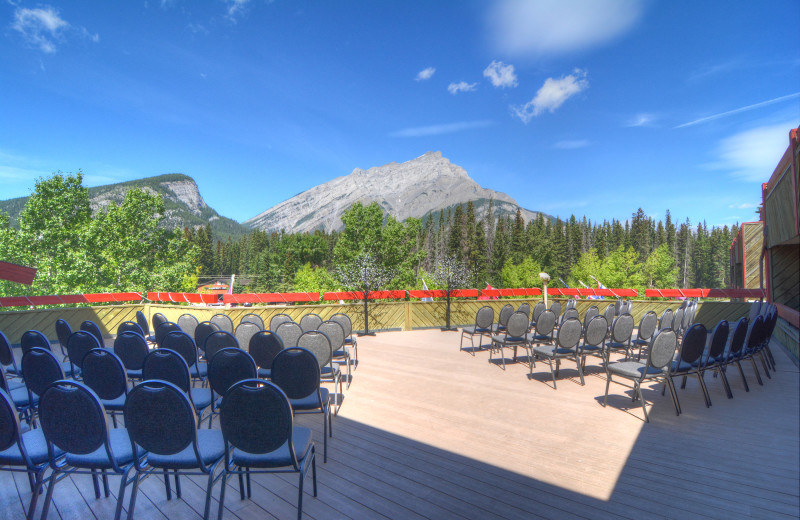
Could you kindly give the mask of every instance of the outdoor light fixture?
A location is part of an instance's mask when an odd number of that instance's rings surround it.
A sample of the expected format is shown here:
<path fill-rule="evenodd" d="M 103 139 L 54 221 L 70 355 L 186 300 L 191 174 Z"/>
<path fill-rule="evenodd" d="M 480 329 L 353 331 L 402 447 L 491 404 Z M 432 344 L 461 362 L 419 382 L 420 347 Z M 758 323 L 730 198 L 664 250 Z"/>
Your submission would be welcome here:
<path fill-rule="evenodd" d="M 544 272 L 539 272 L 539 276 L 543 283 L 544 301 L 544 302 L 546 309 L 548 305 L 547 296 L 547 285 L 551 278 L 550 275 Z"/>

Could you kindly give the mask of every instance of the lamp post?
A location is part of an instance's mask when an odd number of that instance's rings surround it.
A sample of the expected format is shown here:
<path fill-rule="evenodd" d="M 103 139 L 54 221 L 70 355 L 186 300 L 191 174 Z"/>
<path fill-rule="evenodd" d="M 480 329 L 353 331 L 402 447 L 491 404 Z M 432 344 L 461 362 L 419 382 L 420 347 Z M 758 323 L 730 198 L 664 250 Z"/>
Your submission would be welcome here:
<path fill-rule="evenodd" d="M 547 290 L 547 285 L 551 278 L 550 275 L 544 272 L 539 272 L 539 276 L 543 283 L 544 303 L 546 308 L 548 307 Z"/>

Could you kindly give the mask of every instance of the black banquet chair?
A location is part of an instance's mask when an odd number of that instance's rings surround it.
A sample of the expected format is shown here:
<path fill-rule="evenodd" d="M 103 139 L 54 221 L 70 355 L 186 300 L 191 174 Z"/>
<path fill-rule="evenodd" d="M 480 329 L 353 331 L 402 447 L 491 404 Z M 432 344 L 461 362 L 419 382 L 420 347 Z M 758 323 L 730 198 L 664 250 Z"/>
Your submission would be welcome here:
<path fill-rule="evenodd" d="M 103 335 L 98 325 L 94 322 L 90 320 L 83 321 L 80 326 L 80 330 L 88 332 L 97 338 L 99 344 L 101 348 L 105 348 L 104 340 Z"/>
<path fill-rule="evenodd" d="M 677 334 L 670 329 L 663 329 L 654 335 L 648 347 L 646 362 L 634 361 L 613 362 L 606 365 L 607 381 L 603 405 L 607 407 L 608 391 L 614 376 L 631 381 L 633 385 L 633 400 L 640 399 L 644 413 L 645 421 L 649 422 L 645 400 L 642 393 L 641 386 L 647 382 L 663 382 L 669 387 L 674 403 L 675 395 L 675 389 L 668 372 L 677 347 Z"/>
<path fill-rule="evenodd" d="M 261 330 L 257 323 L 241 321 L 234 331 L 234 336 L 239 344 L 240 348 L 248 348 L 252 337 L 254 335 Z"/>
<path fill-rule="evenodd" d="M 203 519 L 209 519 L 213 486 L 224 474 L 224 469 L 217 471 L 218 467 L 224 463 L 225 445 L 221 431 L 217 429 L 198 429 L 196 416 L 188 395 L 175 385 L 163 380 L 146 380 L 130 390 L 124 411 L 124 418 L 132 444 L 146 451 L 148 456 L 135 462 L 137 478 L 134 482 L 128 516 L 133 518 L 139 479 L 158 470 L 164 471 L 167 499 L 171 498 L 168 472 L 174 472 L 176 479 L 176 495 L 181 499 L 181 491 L 178 474 L 206 476 L 207 481 L 204 514 Z"/>
<path fill-rule="evenodd" d="M 257 378 L 257 368 L 254 360 L 246 351 L 236 348 L 225 348 L 218 351 L 209 361 L 209 370 L 208 375 L 209 385 L 212 392 L 212 404 L 210 424 L 213 422 L 214 416 L 219 414 L 218 406 L 219 402 L 231 386 L 242 380 Z"/>
<path fill-rule="evenodd" d="M 143 364 L 142 374 L 145 381 L 154 379 L 167 381 L 181 389 L 189 398 L 197 415 L 199 423 L 208 418 L 210 427 L 210 413 L 203 418 L 204 411 L 212 405 L 212 391 L 208 388 L 191 387 L 191 378 L 187 364 L 180 354 L 170 349 L 156 349 L 149 353 Z"/>
<path fill-rule="evenodd" d="M 509 317 L 503 330 L 505 332 L 492 335 L 492 339 L 489 362 L 493 361 L 491 356 L 494 351 L 498 351 L 500 355 L 503 369 L 505 370 L 505 357 L 503 353 L 503 348 L 513 348 L 514 353 L 513 359 L 516 363 L 518 346 L 527 347 L 528 343 L 527 332 L 529 325 L 529 321 L 528 316 L 521 312 L 514 312 Z"/>
<path fill-rule="evenodd" d="M 113 350 L 122 362 L 126 370 L 127 376 L 132 379 L 142 380 L 142 368 L 144 360 L 149 352 L 149 348 L 143 335 L 133 332 L 127 331 L 121 333 L 115 338 Z"/>
<path fill-rule="evenodd" d="M 219 313 L 212 316 L 209 321 L 218 326 L 222 330 L 233 334 L 234 330 L 233 322 L 229 316 L 225 314 Z"/>
<path fill-rule="evenodd" d="M 315 356 L 310 351 L 297 347 L 282 350 L 274 359 L 272 367 L 272 382 L 280 388 L 289 398 L 292 409 L 295 414 L 321 413 L 323 417 L 323 462 L 327 462 L 327 439 L 332 436 L 332 415 L 330 409 L 329 389 L 321 387 L 319 366 Z"/>
<path fill-rule="evenodd" d="M 577 348 L 582 334 L 583 325 L 577 317 L 566 318 L 559 328 L 554 344 L 537 346 L 532 348 L 532 352 L 535 357 L 547 359 L 553 380 L 553 386 L 556 390 L 556 379 L 559 373 L 560 363 L 562 359 L 572 359 L 576 362 L 582 385 L 585 385 L 581 361 Z M 555 370 L 553 366 L 555 362 Z"/>
<path fill-rule="evenodd" d="M 225 482 L 228 474 L 240 474 L 240 496 L 244 498 L 241 474 L 245 473 L 247 480 L 247 498 L 251 497 L 250 473 L 294 472 L 299 474 L 297 508 L 297 519 L 302 519 L 303 483 L 310 467 L 312 473 L 313 495 L 317 496 L 315 449 L 310 428 L 294 426 L 292 408 L 287 396 L 277 385 L 257 379 L 239 381 L 229 389 L 223 400 L 220 415 L 221 430 L 225 441 L 225 473 L 222 480 L 222 490 L 220 498 L 220 518 L 224 507 Z"/>
<path fill-rule="evenodd" d="M 96 348 L 89 351 L 83 358 L 81 372 L 84 384 L 93 390 L 102 403 L 105 410 L 111 417 L 114 427 L 118 427 L 116 416 L 122 414 L 128 391 L 128 380 L 125 368 L 121 360 L 111 351 L 100 348 Z"/>
<path fill-rule="evenodd" d="M 271 331 L 266 331 L 262 330 L 257 333 L 251 338 L 248 351 L 256 363 L 258 370 L 258 378 L 264 378 L 269 379 L 271 376 L 271 369 L 274 358 L 284 348 L 280 338 Z"/>
<path fill-rule="evenodd" d="M 295 321 L 288 314 L 282 313 L 278 313 L 280 314 L 276 314 L 270 318 L 269 326 L 269 330 L 276 331 L 278 326 L 282 323 Z"/>
<path fill-rule="evenodd" d="M 212 333 L 206 337 L 203 348 L 206 359 L 210 359 L 220 350 L 224 348 L 239 348 L 241 347 L 233 334 L 223 330 L 219 330 Z"/>
<path fill-rule="evenodd" d="M 241 318 L 240 323 L 253 323 L 257 325 L 260 330 L 264 330 L 265 325 L 263 319 L 258 314 L 252 313 L 248 313 Z"/>
<path fill-rule="evenodd" d="M 490 306 L 483 306 L 477 311 L 474 325 L 470 326 L 466 326 L 462 328 L 459 350 L 463 350 L 463 341 L 464 337 L 469 337 L 471 341 L 471 348 L 470 353 L 475 356 L 474 336 L 478 336 L 480 341 L 484 336 L 488 338 L 491 343 L 492 335 L 492 326 L 494 319 L 494 309 Z M 478 349 L 480 350 L 481 346 L 479 343 Z"/>
<path fill-rule="evenodd" d="M 198 319 L 194 315 L 187 313 L 183 313 L 178 319 L 177 323 L 183 332 L 187 333 L 190 337 L 194 338 L 195 329 L 199 323 Z"/>
<path fill-rule="evenodd" d="M 96 498 L 100 498 L 97 471 L 101 472 L 106 498 L 110 495 L 107 472 L 112 472 L 121 476 L 114 520 L 120 519 L 127 484 L 135 481 L 130 476 L 135 461 L 143 458 L 144 452 L 132 446 L 128 432 L 125 428 L 109 429 L 102 404 L 96 395 L 86 386 L 78 382 L 62 380 L 51 384 L 40 398 L 40 421 L 50 456 L 53 471 L 43 505 L 42 519 L 46 519 L 55 484 L 60 480 L 58 475 L 64 473 L 68 474 L 87 473 L 93 476 Z M 55 458 L 56 452 L 65 452 L 64 458 Z"/>

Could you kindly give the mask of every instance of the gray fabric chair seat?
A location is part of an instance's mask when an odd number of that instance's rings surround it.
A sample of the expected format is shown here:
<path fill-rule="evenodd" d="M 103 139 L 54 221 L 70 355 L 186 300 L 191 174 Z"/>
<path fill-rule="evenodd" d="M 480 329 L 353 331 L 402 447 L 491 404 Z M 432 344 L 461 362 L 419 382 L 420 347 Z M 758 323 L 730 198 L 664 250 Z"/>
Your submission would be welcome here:
<path fill-rule="evenodd" d="M 542 335 L 534 333 L 530 333 L 526 335 L 527 341 L 533 344 L 536 343 L 548 342 L 552 342 L 553 338 L 549 335 Z"/>
<path fill-rule="evenodd" d="M 606 343 L 606 348 L 611 349 L 626 349 L 630 347 L 626 344 L 613 341 L 610 341 Z"/>
<path fill-rule="evenodd" d="M 30 405 L 30 396 L 27 389 L 23 386 L 10 389 L 12 390 L 8 393 L 16 407 L 25 407 Z M 33 395 L 34 404 L 38 404 L 38 396 Z"/>
<path fill-rule="evenodd" d="M 294 411 L 295 410 L 313 410 L 318 409 L 320 405 L 316 392 L 315 392 L 306 397 L 297 399 L 290 399 L 290 403 Z M 320 389 L 321 400 L 324 405 L 329 401 L 329 390 L 324 387 Z"/>
<path fill-rule="evenodd" d="M 115 399 L 107 400 L 101 399 L 102 404 L 106 410 L 118 411 L 122 411 L 128 394 L 122 394 Z"/>
<path fill-rule="evenodd" d="M 43 432 L 40 428 L 28 431 L 22 434 L 22 439 L 28 454 L 35 466 L 48 461 L 48 452 L 46 443 Z M 0 453 L 0 465 L 25 466 L 26 464 L 16 443 L 14 445 Z M 55 447 L 55 453 L 57 457 L 62 456 L 64 452 Z"/>
<path fill-rule="evenodd" d="M 217 461 L 224 456 L 225 448 L 222 432 L 216 429 L 197 429 L 197 439 L 198 451 L 202 460 L 205 465 L 210 465 Z M 148 453 L 147 459 L 150 465 L 160 468 L 173 469 L 192 469 L 197 468 L 197 460 L 191 443 L 180 452 L 172 455 L 161 455 L 153 453 Z"/>
<path fill-rule="evenodd" d="M 492 335 L 492 341 L 503 344 L 515 344 L 513 343 L 523 344 L 527 342 L 527 338 L 524 336 L 517 337 L 502 335 Z"/>
<path fill-rule="evenodd" d="M 288 441 L 275 451 L 265 454 L 251 454 L 234 448 L 232 454 L 232 462 L 236 465 L 241 467 L 256 468 L 274 468 L 288 466 L 292 465 L 292 461 L 288 447 Z M 292 440 L 295 452 L 298 458 L 302 458 L 312 444 L 312 433 L 309 428 L 301 427 L 292 427 Z"/>
<path fill-rule="evenodd" d="M 111 450 L 119 466 L 124 466 L 133 462 L 133 455 L 131 441 L 127 430 L 122 428 L 108 430 Z M 81 455 L 68 453 L 66 457 L 67 464 L 74 466 L 85 468 L 112 469 L 113 465 L 109 459 L 105 446 L 100 446 L 98 449 L 88 454 Z M 143 455 L 144 451 L 137 447 L 139 456 Z"/>
<path fill-rule="evenodd" d="M 576 349 L 567 349 L 558 347 L 554 345 L 544 345 L 533 348 L 533 352 L 536 354 L 540 354 L 547 357 L 561 357 L 574 356 L 576 353 Z"/>
<path fill-rule="evenodd" d="M 582 345 L 582 349 L 585 353 L 592 354 L 598 352 L 602 352 L 602 347 L 597 345 Z"/>
<path fill-rule="evenodd" d="M 670 368 L 671 372 L 677 372 L 679 373 L 689 371 L 700 363 L 699 359 L 697 362 L 691 364 L 684 361 L 679 361 L 677 360 L 672 362 Z"/>
<path fill-rule="evenodd" d="M 126 373 L 129 378 L 140 379 L 142 378 L 142 370 L 140 369 L 126 369 Z"/>
<path fill-rule="evenodd" d="M 487 334 L 492 332 L 492 328 L 479 327 L 473 326 L 469 326 L 463 327 L 462 332 L 470 334 L 480 334 L 482 333 Z"/>
<path fill-rule="evenodd" d="M 258 377 L 261 378 L 265 378 L 269 379 L 271 376 L 271 369 L 263 368 L 258 368 Z"/>
<path fill-rule="evenodd" d="M 620 362 L 609 364 L 608 367 L 609 372 L 628 378 L 640 378 L 647 366 L 646 364 L 634 361 L 627 362 Z M 657 369 L 649 367 L 644 375 L 645 378 L 650 378 L 664 375 L 663 369 Z"/>
<path fill-rule="evenodd" d="M 320 368 L 320 373 L 322 378 L 331 377 L 332 375 L 337 378 L 341 376 L 341 372 L 337 366 L 332 366 L 327 365 Z"/>

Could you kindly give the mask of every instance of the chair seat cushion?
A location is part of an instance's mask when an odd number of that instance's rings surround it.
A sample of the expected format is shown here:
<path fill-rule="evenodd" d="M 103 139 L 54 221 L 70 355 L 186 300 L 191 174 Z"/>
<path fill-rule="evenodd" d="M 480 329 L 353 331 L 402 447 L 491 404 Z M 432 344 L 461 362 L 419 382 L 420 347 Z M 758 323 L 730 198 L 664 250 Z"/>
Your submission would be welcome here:
<path fill-rule="evenodd" d="M 540 346 L 533 348 L 535 354 L 553 358 L 558 357 L 564 357 L 573 356 L 577 353 L 575 349 L 567 349 L 558 347 L 554 345 L 547 345 L 545 346 Z"/>
<path fill-rule="evenodd" d="M 336 359 L 337 358 L 345 358 L 349 359 L 350 355 L 348 351 L 344 349 L 340 350 L 337 350 L 332 353 L 332 358 Z"/>
<path fill-rule="evenodd" d="M 606 343 L 606 348 L 609 349 L 626 349 L 631 347 L 625 343 L 621 343 L 613 341 L 610 341 Z"/>
<path fill-rule="evenodd" d="M 21 387 L 13 388 L 10 392 L 9 396 L 11 397 L 12 401 L 17 408 L 22 408 L 30 406 L 30 395 L 27 390 L 24 386 Z M 38 404 L 38 396 L 34 395 L 34 404 Z"/>
<path fill-rule="evenodd" d="M 41 428 L 29 430 L 22 435 L 22 440 L 29 457 L 34 465 L 38 465 L 48 461 L 48 452 L 46 442 Z M 14 445 L 0 453 L 0 465 L 25 466 L 26 464 L 21 454 L 16 442 Z M 63 455 L 63 451 L 54 448 L 57 456 Z"/>
<path fill-rule="evenodd" d="M 671 363 L 670 369 L 672 373 L 676 373 L 689 372 L 693 367 L 693 365 L 683 361 L 676 360 Z"/>
<path fill-rule="evenodd" d="M 225 448 L 223 437 L 221 431 L 216 429 L 197 429 L 197 437 L 198 451 L 203 464 L 207 466 L 219 460 L 224 456 Z M 153 453 L 148 453 L 147 457 L 149 464 L 155 467 L 170 469 L 186 469 L 197 468 L 198 464 L 194 449 L 191 443 L 188 446 L 178 453 L 170 455 L 161 455 Z"/>
<path fill-rule="evenodd" d="M 140 379 L 142 378 L 142 370 L 140 369 L 126 369 L 126 373 L 129 378 Z"/>
<path fill-rule="evenodd" d="M 123 466 L 133 462 L 133 456 L 132 447 L 128 431 L 124 428 L 109 429 L 109 437 L 112 455 L 114 456 L 118 465 Z M 66 457 L 66 462 L 70 465 L 77 467 L 103 469 L 108 469 L 113 468 L 104 446 L 100 446 L 98 449 L 88 454 L 80 455 L 68 453 Z M 137 447 L 140 456 L 144 453 L 141 448 Z"/>
<path fill-rule="evenodd" d="M 208 388 L 190 388 L 190 394 L 196 410 L 200 411 L 206 408 L 211 404 L 212 400 L 211 390 Z"/>
<path fill-rule="evenodd" d="M 293 410 L 312 410 L 320 408 L 320 398 L 323 407 L 329 401 L 329 390 L 326 388 L 320 388 L 320 397 L 315 392 L 303 398 L 297 399 L 289 399 Z"/>
<path fill-rule="evenodd" d="M 261 378 L 265 378 L 269 379 L 271 376 L 271 369 L 263 368 L 258 368 L 258 377 Z"/>
<path fill-rule="evenodd" d="M 632 379 L 637 379 L 641 378 L 647 368 L 647 373 L 644 375 L 645 379 L 664 375 L 664 371 L 660 369 L 656 369 L 652 367 L 648 367 L 644 363 L 632 361 L 622 362 L 609 363 L 608 368 L 609 372 L 613 374 Z"/>
<path fill-rule="evenodd" d="M 511 345 L 515 344 L 519 345 L 527 342 L 526 337 L 523 336 L 517 337 L 502 335 L 492 335 L 492 342 L 496 343 L 505 344 L 509 344 Z"/>
<path fill-rule="evenodd" d="M 201 361 L 197 361 L 190 369 L 190 373 L 191 377 L 196 378 L 206 378 L 208 374 L 208 366 L 206 362 Z"/>
<path fill-rule="evenodd" d="M 234 448 L 232 454 L 232 462 L 236 465 L 241 467 L 258 468 L 275 468 L 289 466 L 293 463 L 290 454 L 287 441 L 280 447 L 276 450 L 265 454 L 252 454 Z M 292 427 L 292 442 L 297 459 L 301 460 L 306 451 L 312 445 L 312 433 L 309 428 L 301 427 Z"/>
<path fill-rule="evenodd" d="M 548 335 L 542 335 L 534 333 L 529 333 L 527 336 L 527 340 L 531 343 L 549 343 L 553 341 L 552 337 Z"/>
<path fill-rule="evenodd" d="M 478 327 L 474 326 L 468 326 L 462 328 L 462 333 L 467 334 L 473 335 L 482 334 L 489 334 L 492 332 L 491 328 Z"/>
<path fill-rule="evenodd" d="M 123 410 L 127 396 L 126 392 L 114 399 L 108 400 L 103 399 L 101 401 L 103 405 L 106 410 L 119 411 Z"/>

